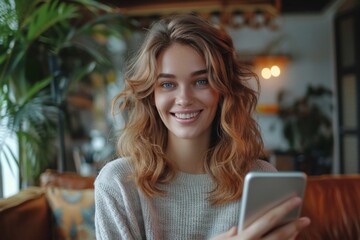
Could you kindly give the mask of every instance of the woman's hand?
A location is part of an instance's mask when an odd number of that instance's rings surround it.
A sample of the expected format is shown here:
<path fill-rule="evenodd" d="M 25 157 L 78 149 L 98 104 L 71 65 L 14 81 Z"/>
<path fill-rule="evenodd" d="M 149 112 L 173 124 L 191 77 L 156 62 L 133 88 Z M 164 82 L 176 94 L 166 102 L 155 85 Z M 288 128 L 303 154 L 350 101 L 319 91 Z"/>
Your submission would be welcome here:
<path fill-rule="evenodd" d="M 270 210 L 265 214 L 259 218 L 246 228 L 238 233 L 236 226 L 230 229 L 230 230 L 215 237 L 213 240 L 237 239 L 240 240 L 255 240 L 259 239 L 272 240 L 284 240 L 295 239 L 295 238 L 301 230 L 310 224 L 310 219 L 306 217 L 302 217 L 288 223 L 280 227 L 276 228 L 274 227 L 292 210 L 300 205 L 302 200 L 298 197 L 293 197 L 280 205 Z M 275 228 L 274 230 L 271 229 Z"/>

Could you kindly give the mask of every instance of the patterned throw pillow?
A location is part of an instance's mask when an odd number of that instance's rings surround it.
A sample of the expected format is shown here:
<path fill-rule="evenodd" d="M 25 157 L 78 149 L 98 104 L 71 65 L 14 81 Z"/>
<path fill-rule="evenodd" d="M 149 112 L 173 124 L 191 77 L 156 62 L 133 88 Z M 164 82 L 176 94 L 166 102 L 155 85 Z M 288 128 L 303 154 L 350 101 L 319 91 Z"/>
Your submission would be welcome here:
<path fill-rule="evenodd" d="M 48 188 L 46 193 L 49 204 L 52 211 L 55 223 L 55 231 L 56 239 L 86 240 L 91 239 L 95 239 L 95 231 L 94 216 L 95 212 L 94 195 L 94 189 L 73 190 L 57 188 Z"/>

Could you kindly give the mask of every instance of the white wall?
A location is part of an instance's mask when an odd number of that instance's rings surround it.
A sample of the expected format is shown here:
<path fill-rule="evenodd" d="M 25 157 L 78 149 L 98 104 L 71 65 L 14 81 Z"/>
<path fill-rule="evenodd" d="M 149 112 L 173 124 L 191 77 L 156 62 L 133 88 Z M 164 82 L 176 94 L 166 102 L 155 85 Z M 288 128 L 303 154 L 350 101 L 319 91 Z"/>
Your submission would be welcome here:
<path fill-rule="evenodd" d="M 290 60 L 280 78 L 267 80 L 261 79 L 262 93 L 259 99 L 260 103 L 276 103 L 275 94 L 281 88 L 285 88 L 289 90 L 294 90 L 294 96 L 300 96 L 304 94 L 306 89 L 306 84 L 322 84 L 326 86 L 333 87 L 334 75 L 333 43 L 332 20 L 328 15 L 320 14 L 322 15 L 305 15 L 285 16 L 281 17 L 280 26 L 277 31 L 272 31 L 265 28 L 258 30 L 246 28 L 238 30 L 227 29 L 233 38 L 234 43 L 240 54 L 285 54 L 290 56 Z M 274 42 L 280 38 L 279 44 L 275 44 L 270 48 L 272 42 Z"/>
<path fill-rule="evenodd" d="M 11 196 L 15 194 L 19 191 L 18 176 L 19 176 L 18 167 L 15 163 L 14 161 L 8 162 L 7 161 L 3 153 L 0 153 L 0 162 L 1 166 L 0 170 L 2 171 L 1 176 L 2 174 L 2 184 L 3 196 L 0 196 L 1 199 L 1 197 L 5 198 Z M 17 154 L 17 143 L 15 137 L 7 137 L 6 140 L 7 144 L 11 147 L 14 154 Z M 10 151 L 5 151 L 8 155 Z"/>

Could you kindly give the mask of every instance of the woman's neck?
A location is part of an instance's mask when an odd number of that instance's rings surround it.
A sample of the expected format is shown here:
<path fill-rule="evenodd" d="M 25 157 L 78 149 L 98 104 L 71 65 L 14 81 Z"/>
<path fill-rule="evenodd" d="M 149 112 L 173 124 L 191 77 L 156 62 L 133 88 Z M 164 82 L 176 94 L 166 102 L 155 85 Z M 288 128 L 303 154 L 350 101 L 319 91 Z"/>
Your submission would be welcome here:
<path fill-rule="evenodd" d="M 209 147 L 209 141 L 210 143 L 209 137 L 196 139 L 180 139 L 173 136 L 169 135 L 167 148 L 166 153 L 169 160 L 174 162 L 178 168 L 178 170 L 183 172 L 195 174 L 200 174 L 204 173 L 204 157 Z"/>

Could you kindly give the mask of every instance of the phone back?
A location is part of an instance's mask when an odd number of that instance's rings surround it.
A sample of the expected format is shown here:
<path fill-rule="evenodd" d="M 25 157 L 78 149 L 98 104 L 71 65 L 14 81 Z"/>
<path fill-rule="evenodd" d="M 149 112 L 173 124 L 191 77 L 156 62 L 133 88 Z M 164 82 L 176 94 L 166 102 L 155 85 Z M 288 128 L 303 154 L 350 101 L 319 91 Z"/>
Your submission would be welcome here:
<path fill-rule="evenodd" d="M 303 197 L 306 184 L 306 174 L 299 172 L 251 172 L 246 175 L 244 184 L 239 224 L 239 230 L 245 228 L 258 218 L 274 207 L 293 196 Z M 280 224 L 283 224 L 291 220 L 296 218 L 300 215 L 301 207 L 299 207 L 290 212 L 283 220 Z"/>

